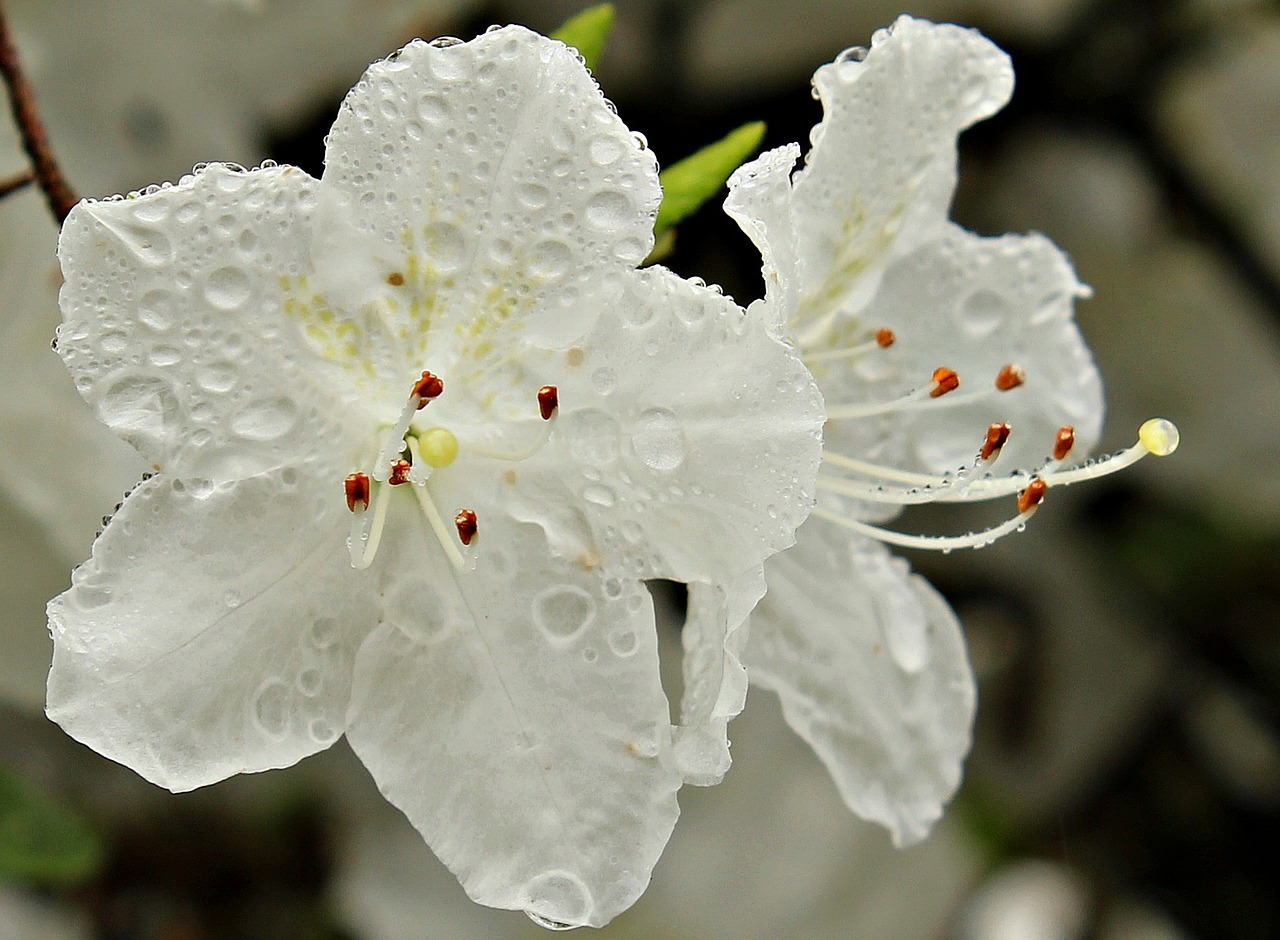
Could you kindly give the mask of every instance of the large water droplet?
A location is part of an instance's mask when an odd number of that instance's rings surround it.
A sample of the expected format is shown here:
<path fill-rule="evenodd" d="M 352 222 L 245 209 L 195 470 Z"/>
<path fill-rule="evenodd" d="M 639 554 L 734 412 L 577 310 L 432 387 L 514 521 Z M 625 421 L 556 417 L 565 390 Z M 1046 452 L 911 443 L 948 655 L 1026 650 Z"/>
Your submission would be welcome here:
<path fill-rule="evenodd" d="M 209 276 L 204 289 L 205 298 L 213 306 L 219 309 L 229 311 L 239 308 L 248 300 L 251 290 L 249 279 L 245 272 L 237 267 L 227 266 L 213 271 Z"/>
<path fill-rule="evenodd" d="M 609 633 L 606 638 L 609 648 L 619 657 L 626 658 L 635 654 L 639 648 L 639 641 L 635 632 L 627 628 L 617 628 Z"/>
<path fill-rule="evenodd" d="M 637 457 L 650 468 L 662 472 L 673 472 L 684 462 L 687 453 L 686 444 L 676 416 L 668 409 L 654 408 L 642 412 L 637 419 L 632 438 L 633 447 Z"/>
<path fill-rule="evenodd" d="M 582 633 L 594 620 L 596 613 L 595 600 L 583 589 L 570 585 L 564 585 L 545 589 L 535 599 L 533 605 L 533 618 L 536 626 L 549 638 L 558 642 L 571 641 Z"/>
<path fill-rule="evenodd" d="M 137 310 L 138 319 L 146 326 L 158 332 L 166 331 L 172 327 L 174 316 L 174 302 L 171 294 L 163 290 L 153 290 L 148 292 L 139 300 Z"/>
<path fill-rule="evenodd" d="M 151 376 L 128 375 L 116 379 L 104 393 L 98 407 L 102 419 L 128 440 L 147 446 L 161 445 L 168 439 L 177 427 L 180 415 L 180 407 L 172 385 L 166 380 Z"/>
<path fill-rule="evenodd" d="M 536 876 L 525 885 L 522 894 L 522 903 L 525 907 L 525 913 L 536 923 L 545 928 L 553 930 L 565 930 L 584 925 L 589 919 L 594 902 L 589 890 L 579 877 L 568 871 L 552 870 Z"/>
<path fill-rule="evenodd" d="M 288 433 L 293 427 L 298 417 L 297 407 L 291 400 L 281 397 L 274 397 L 252 403 L 235 414 L 231 420 L 231 429 L 240 436 L 254 441 L 269 441 L 278 439 Z"/>
<path fill-rule="evenodd" d="M 590 141 L 589 150 L 590 156 L 593 162 L 600 166 L 607 166 L 617 161 L 623 154 L 623 144 L 610 135 L 604 134 L 595 137 Z"/>
<path fill-rule="evenodd" d="M 287 685 L 279 679 L 269 679 L 260 686 L 252 699 L 250 710 L 250 718 L 259 731 L 268 737 L 277 740 L 282 739 L 287 733 L 290 721 L 289 710 L 290 693 Z"/>
<path fill-rule="evenodd" d="M 197 371 L 196 376 L 197 384 L 204 390 L 218 394 L 228 392 L 236 383 L 236 371 L 234 366 L 227 362 L 215 362 Z"/>
<path fill-rule="evenodd" d="M 602 230 L 610 231 L 625 227 L 635 215 L 633 202 L 621 193 L 611 191 L 603 191 L 595 195 L 587 205 L 586 216 L 589 223 Z"/>
<path fill-rule="evenodd" d="M 550 279 L 561 277 L 568 271 L 572 258 L 571 251 L 565 243 L 555 240 L 546 240 L 535 245 L 530 253 L 529 270 L 535 277 Z"/>
<path fill-rule="evenodd" d="M 980 288 L 968 296 L 960 305 L 959 312 L 961 326 L 969 335 L 980 338 L 990 334 L 1007 321 L 1011 313 L 1011 306 L 1003 296 L 989 289 Z"/>
<path fill-rule="evenodd" d="M 614 505 L 615 501 L 615 496 L 613 491 L 607 487 L 599 484 L 589 484 L 582 490 L 582 495 L 585 500 L 592 503 L 606 508 Z"/>

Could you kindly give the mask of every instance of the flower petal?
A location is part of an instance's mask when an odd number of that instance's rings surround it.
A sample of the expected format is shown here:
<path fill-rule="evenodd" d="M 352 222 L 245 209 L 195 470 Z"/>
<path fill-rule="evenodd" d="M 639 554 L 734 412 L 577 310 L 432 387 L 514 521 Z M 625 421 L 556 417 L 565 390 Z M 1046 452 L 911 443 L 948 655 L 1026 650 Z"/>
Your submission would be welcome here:
<path fill-rule="evenodd" d="M 963 758 L 969 749 L 975 702 L 974 683 L 958 621 L 939 594 L 881 546 L 811 521 L 803 530 L 797 546 L 766 564 L 769 591 L 753 616 L 745 657 L 753 682 L 779 693 L 787 721 L 814 749 L 830 771 L 847 805 L 858 815 L 886 826 L 899 846 L 923 840 L 959 783 Z"/>
<path fill-rule="evenodd" d="M 316 245 L 316 268 L 332 301 L 352 311 L 369 302 L 380 304 L 411 344 L 410 361 L 449 364 L 461 360 L 481 376 L 494 365 L 484 350 L 507 351 L 514 335 L 574 339 L 590 327 L 594 308 L 575 301 L 573 284 L 598 276 L 601 270 L 626 270 L 642 261 L 653 245 L 652 227 L 660 199 L 656 159 L 624 126 L 572 49 L 515 25 L 490 31 L 467 43 L 415 42 L 371 68 L 346 99 L 328 139 L 321 209 L 329 234 Z"/>
<path fill-rule="evenodd" d="M 871 50 L 850 50 L 816 72 L 813 83 L 824 107 L 824 118 L 811 135 L 813 146 L 794 183 L 799 253 L 804 272 L 804 304 L 819 318 L 838 309 L 854 314 L 867 304 L 883 266 L 894 256 L 910 250 L 944 224 L 956 181 L 956 135 L 967 126 L 995 112 L 1010 98 L 1014 79 L 1008 56 L 974 30 L 901 17 L 888 29 L 875 33 Z"/>
<path fill-rule="evenodd" d="M 156 466 L 177 477 L 232 480 L 323 454 L 325 443 L 341 433 L 332 417 L 352 410 L 332 407 L 338 389 L 350 384 L 338 368 L 309 355 L 296 324 L 285 318 L 286 284 L 306 271 L 315 181 L 296 168 L 281 167 L 246 172 L 215 164 L 173 186 L 129 199 L 78 204 L 65 224 L 58 248 L 66 280 L 60 299 L 64 317 L 58 348 L 81 393 L 105 422 Z"/>
<path fill-rule="evenodd" d="M 421 562 L 390 566 L 383 623 L 368 637 L 357 658 L 348 732 L 352 745 L 389 799 L 402 809 L 476 902 L 524 911 L 561 924 L 601 926 L 633 903 L 643 890 L 676 819 L 679 777 L 663 766 L 670 749 L 668 707 L 660 684 L 652 604 L 640 583 L 608 580 L 575 564 L 554 559 L 537 527 L 505 523 L 498 517 L 482 531 L 476 569 L 441 579 L 440 566 L 448 566 L 433 538 L 400 518 L 385 551 Z"/>
<path fill-rule="evenodd" d="M 752 316 L 776 316 L 781 321 L 771 325 L 776 329 L 785 329 L 790 312 L 797 310 L 800 289 L 798 247 L 791 188 L 791 172 L 801 152 L 797 144 L 789 144 L 767 152 L 738 168 L 728 179 L 729 194 L 724 203 L 724 211 L 734 219 L 760 251 L 765 291 L 763 310 L 751 309 Z"/>
<path fill-rule="evenodd" d="M 741 656 L 748 632 L 743 628 L 750 613 L 765 592 L 763 566 L 747 573 L 727 586 L 694 583 L 689 585 L 686 619 L 681 635 L 683 650 L 683 692 L 679 725 L 673 729 L 675 762 L 686 783 L 705 787 L 719 783 L 730 766 L 727 723 L 742 712 L 747 697 L 748 677 Z"/>
<path fill-rule="evenodd" d="M 338 504 L 315 500 L 317 483 L 287 469 L 230 484 L 193 486 L 163 476 L 150 479 L 131 494 L 95 544 L 92 559 L 75 571 L 72 588 L 49 603 L 49 620 L 56 647 L 49 682 L 48 714 L 74 737 L 156 783 L 181 792 L 237 773 L 286 766 L 331 744 L 342 732 L 355 650 L 376 618 L 372 586 L 350 566 Z"/>
<path fill-rule="evenodd" d="M 943 473 L 973 462 L 991 422 L 1008 422 L 1014 430 L 999 459 L 1001 467 L 1036 468 L 1050 456 L 1056 431 L 1063 425 L 1075 426 L 1077 455 L 1087 453 L 1099 439 L 1105 407 L 1100 374 L 1073 318 L 1073 299 L 1086 294 L 1064 254 L 1042 235 L 981 237 L 949 223 L 936 238 L 894 262 L 885 272 L 873 304 L 878 324 L 892 328 L 897 339 L 891 348 L 872 353 L 864 368 L 813 366 L 830 405 L 890 400 L 926 384 L 934 369 L 943 364 L 959 372 L 961 383 L 955 397 L 988 391 L 984 399 L 954 407 L 946 395 L 930 406 L 871 419 L 832 420 L 828 426 L 828 447 L 845 453 L 870 454 L 881 444 L 875 460 Z M 1023 385 L 1006 392 L 995 391 L 995 379 L 1004 365 L 1018 364 L 1027 376 Z M 898 441 L 899 454 L 884 453 L 885 441 Z"/>
<path fill-rule="evenodd" d="M 821 446 L 822 404 L 811 377 L 794 353 L 728 298 L 656 266 L 620 280 L 622 292 L 602 309 L 594 331 L 580 346 L 545 357 L 539 373 L 558 386 L 561 415 L 551 445 L 518 469 L 519 479 L 511 486 L 511 504 L 516 517 L 543 524 L 556 551 L 570 556 L 592 551 L 607 565 L 624 563 L 628 575 L 726 584 L 793 542 L 795 528 L 809 512 Z"/>

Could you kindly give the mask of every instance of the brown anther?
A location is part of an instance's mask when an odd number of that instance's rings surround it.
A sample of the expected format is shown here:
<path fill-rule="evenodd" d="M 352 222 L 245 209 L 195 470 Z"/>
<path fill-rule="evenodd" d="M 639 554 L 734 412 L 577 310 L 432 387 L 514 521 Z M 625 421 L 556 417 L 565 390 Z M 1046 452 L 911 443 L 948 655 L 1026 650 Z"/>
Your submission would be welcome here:
<path fill-rule="evenodd" d="M 1025 372 L 1015 364 L 1010 364 L 1003 367 L 998 374 L 994 384 L 999 391 L 1008 391 L 1023 385 L 1025 381 Z"/>
<path fill-rule="evenodd" d="M 543 420 L 549 420 L 556 411 L 558 407 L 558 390 L 556 386 L 548 385 L 539 389 L 537 396 L 541 416 Z"/>
<path fill-rule="evenodd" d="M 1020 513 L 1026 514 L 1041 503 L 1048 488 L 1048 484 L 1042 479 L 1036 476 L 1018 496 L 1017 505 Z"/>
<path fill-rule="evenodd" d="M 932 378 L 934 386 L 929 393 L 930 397 L 937 398 L 958 388 L 960 381 L 959 375 L 952 369 L 945 367 L 939 367 L 934 372 Z"/>
<path fill-rule="evenodd" d="M 893 345 L 896 340 L 896 336 L 893 330 L 885 327 L 879 329 L 875 335 L 875 342 L 882 348 L 887 348 Z"/>
<path fill-rule="evenodd" d="M 981 460 L 986 461 L 994 459 L 1000 452 L 1011 434 L 1011 426 L 1007 423 L 995 423 L 990 425 L 987 431 L 986 438 L 979 455 Z"/>
<path fill-rule="evenodd" d="M 392 463 L 391 472 L 387 482 L 391 485 L 399 485 L 409 482 L 409 477 L 411 469 L 411 464 L 406 459 L 400 459 Z"/>
<path fill-rule="evenodd" d="M 469 546 L 477 534 L 478 528 L 477 514 L 472 509 L 462 509 L 454 516 L 454 521 L 460 540 L 464 546 Z"/>
<path fill-rule="evenodd" d="M 387 276 L 386 280 L 389 285 L 397 287 L 403 286 L 405 282 L 405 278 L 403 274 L 399 272 L 393 272 Z"/>
<path fill-rule="evenodd" d="M 353 512 L 362 512 L 368 509 L 370 502 L 370 495 L 371 487 L 370 478 L 366 473 L 358 472 L 349 475 L 344 482 L 346 500 L 349 510 Z"/>
<path fill-rule="evenodd" d="M 1074 428 L 1068 425 L 1060 428 L 1056 434 L 1054 446 L 1052 452 L 1053 459 L 1059 461 L 1063 460 L 1069 454 L 1073 448 L 1075 443 L 1075 437 Z"/>
<path fill-rule="evenodd" d="M 421 399 L 416 407 L 420 410 L 432 400 L 440 396 L 444 389 L 444 383 L 439 377 L 429 371 L 423 371 L 420 378 L 413 387 L 411 394 Z"/>

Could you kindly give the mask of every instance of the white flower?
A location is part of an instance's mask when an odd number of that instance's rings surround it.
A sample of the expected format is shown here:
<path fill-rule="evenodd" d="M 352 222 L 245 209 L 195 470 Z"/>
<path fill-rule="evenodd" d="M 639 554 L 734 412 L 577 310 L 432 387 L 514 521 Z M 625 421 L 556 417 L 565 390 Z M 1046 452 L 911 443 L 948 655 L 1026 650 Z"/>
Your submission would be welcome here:
<path fill-rule="evenodd" d="M 975 706 L 973 681 L 957 619 L 937 592 L 886 551 L 883 543 L 944 550 L 981 545 L 1021 528 L 1048 488 L 1086 478 L 1176 446 L 1176 430 L 1166 421 L 1147 422 L 1139 444 L 1103 464 L 1061 471 L 1067 457 L 1084 453 L 1097 441 L 1103 411 L 1101 381 L 1072 319 L 1072 299 L 1086 294 L 1063 255 L 1042 235 L 979 237 L 946 219 L 956 180 L 956 134 L 1005 104 L 1014 83 L 1009 58 L 975 31 L 905 18 L 875 36 L 871 49 L 851 49 L 815 74 L 814 85 L 825 111 L 803 170 L 790 177 L 799 149 L 794 144 L 768 153 L 735 173 L 725 207 L 762 251 L 767 296 L 750 310 L 793 339 L 822 387 L 828 410 L 818 506 L 794 548 L 766 564 L 769 593 L 753 617 L 745 659 L 753 681 L 778 693 L 789 721 L 825 761 L 850 809 L 887 827 L 900 845 L 922 840 L 958 784 Z M 1011 506 L 1018 493 L 1018 511 L 994 530 L 956 538 L 915 537 L 878 528 L 907 504 L 1007 497 Z"/>
<path fill-rule="evenodd" d="M 78 206 L 59 243 L 65 278 L 59 351 L 97 413 L 159 471 L 129 496 L 49 615 L 56 646 L 48 713 L 75 737 L 170 789 L 185 790 L 238 773 L 288 765 L 346 735 L 372 774 L 478 902 L 528 911 L 543 923 L 602 925 L 641 894 L 677 815 L 668 705 L 659 682 L 652 607 L 641 577 L 727 583 L 786 545 L 807 511 L 819 455 L 820 399 L 800 359 L 724 296 L 661 269 L 634 270 L 650 249 L 659 194 L 654 157 L 627 131 L 570 49 L 514 26 L 465 42 L 414 43 L 372 68 L 348 97 L 330 134 L 324 178 L 281 166 L 246 172 L 218 165 L 139 197 Z"/>

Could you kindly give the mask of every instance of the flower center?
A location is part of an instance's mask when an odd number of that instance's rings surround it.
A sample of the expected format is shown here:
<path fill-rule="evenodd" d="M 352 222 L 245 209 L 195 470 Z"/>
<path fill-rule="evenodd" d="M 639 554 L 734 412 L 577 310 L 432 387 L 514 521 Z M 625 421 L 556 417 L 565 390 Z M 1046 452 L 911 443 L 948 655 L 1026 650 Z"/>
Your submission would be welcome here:
<path fill-rule="evenodd" d="M 970 502 L 1017 496 L 1017 514 L 996 527 L 960 536 L 926 536 L 891 531 L 819 505 L 812 514 L 881 541 L 902 547 L 932 549 L 947 552 L 957 548 L 980 548 L 1012 532 L 1021 531 L 1042 502 L 1048 489 L 1104 476 L 1130 466 L 1147 455 L 1166 456 L 1174 452 L 1179 441 L 1177 427 L 1167 419 L 1153 418 L 1141 425 L 1135 445 L 1106 457 L 1064 470 L 1063 464 L 1075 446 L 1075 429 L 1065 425 L 1057 431 L 1042 466 L 1031 472 L 1016 470 L 1002 476 L 989 472 L 1014 429 L 1005 421 L 989 426 L 973 463 L 951 473 L 936 474 L 907 471 L 824 450 L 823 469 L 818 478 L 818 490 L 872 503 L 902 506 L 938 502 Z M 1009 394 L 1025 385 L 1026 373 L 1013 363 L 1000 369 L 991 385 L 976 391 L 956 393 L 962 382 L 959 374 L 948 367 L 938 367 L 929 382 L 893 400 L 871 403 L 828 404 L 828 421 L 836 421 L 899 414 L 911 411 L 952 407 Z M 871 339 L 842 348 L 804 354 L 807 363 L 854 359 L 881 354 L 894 344 L 895 334 L 884 327 Z"/>
<path fill-rule="evenodd" d="M 353 567 L 363 569 L 371 565 L 377 552 L 385 524 L 392 487 L 408 485 L 430 530 L 456 569 L 466 568 L 467 560 L 458 544 L 465 548 L 471 547 L 478 537 L 480 521 L 474 508 L 459 507 L 453 519 L 456 541 L 431 497 L 428 482 L 433 471 L 453 466 L 463 449 L 457 437 L 450 429 L 437 425 L 418 431 L 411 426 L 415 416 L 445 392 L 444 379 L 426 370 L 413 385 L 401 413 L 387 433 L 372 470 L 352 473 L 344 481 L 347 504 L 354 517 L 348 543 Z M 472 456 L 502 460 L 522 460 L 534 455 L 546 444 L 559 411 L 557 386 L 543 386 L 536 394 L 538 410 L 544 423 L 542 431 L 528 447 L 518 450 L 498 450 L 476 445 L 465 448 Z"/>

